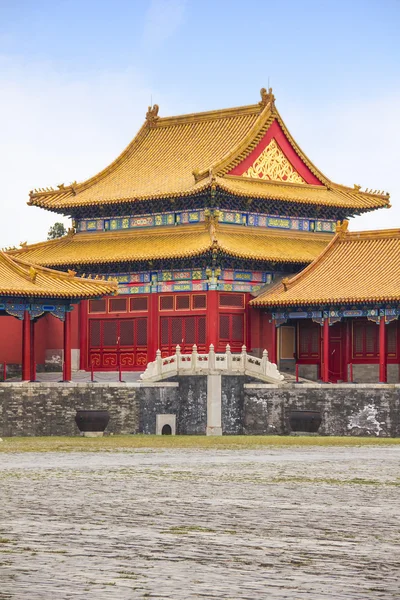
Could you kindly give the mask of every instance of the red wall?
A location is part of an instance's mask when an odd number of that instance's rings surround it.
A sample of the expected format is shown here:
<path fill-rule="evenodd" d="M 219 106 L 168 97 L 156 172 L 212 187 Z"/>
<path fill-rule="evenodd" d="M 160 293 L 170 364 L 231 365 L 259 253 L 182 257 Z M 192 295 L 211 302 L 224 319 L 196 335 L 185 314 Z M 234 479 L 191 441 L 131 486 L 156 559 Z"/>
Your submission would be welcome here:
<path fill-rule="evenodd" d="M 63 349 L 63 322 L 51 315 L 48 314 L 38 319 L 35 325 L 35 358 L 37 364 L 44 364 L 45 360 L 45 353 L 46 349 Z M 22 321 L 12 316 L 0 316 L 0 363 L 6 362 L 9 364 L 21 364 L 22 360 Z M 71 316 L 72 336 L 72 349 L 79 349 L 78 310 L 78 306 L 75 306 Z"/>
<path fill-rule="evenodd" d="M 22 321 L 14 317 L 8 316 L 0 316 L 0 362 L 14 363 L 18 364 L 21 363 L 22 357 Z"/>

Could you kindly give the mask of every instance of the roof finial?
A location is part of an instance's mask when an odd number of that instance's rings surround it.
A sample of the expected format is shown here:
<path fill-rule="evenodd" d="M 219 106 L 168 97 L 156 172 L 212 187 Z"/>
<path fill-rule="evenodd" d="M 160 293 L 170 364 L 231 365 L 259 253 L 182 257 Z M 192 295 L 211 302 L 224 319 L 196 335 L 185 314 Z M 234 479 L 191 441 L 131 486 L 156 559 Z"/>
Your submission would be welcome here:
<path fill-rule="evenodd" d="M 150 126 L 154 125 L 157 120 L 159 119 L 158 115 L 159 107 L 156 103 L 151 107 L 150 105 L 146 114 L 146 120 L 149 125 Z"/>
<path fill-rule="evenodd" d="M 344 237 L 348 229 L 349 221 L 347 220 L 343 220 L 342 222 L 338 221 L 336 225 L 336 234 L 339 234 L 339 237 Z"/>
<path fill-rule="evenodd" d="M 273 109 L 274 105 L 275 98 L 272 92 L 272 87 L 270 87 L 269 86 L 268 93 L 266 88 L 261 88 L 260 93 L 261 97 L 261 101 L 259 102 L 259 106 L 262 108 L 266 107 L 269 103 Z"/>

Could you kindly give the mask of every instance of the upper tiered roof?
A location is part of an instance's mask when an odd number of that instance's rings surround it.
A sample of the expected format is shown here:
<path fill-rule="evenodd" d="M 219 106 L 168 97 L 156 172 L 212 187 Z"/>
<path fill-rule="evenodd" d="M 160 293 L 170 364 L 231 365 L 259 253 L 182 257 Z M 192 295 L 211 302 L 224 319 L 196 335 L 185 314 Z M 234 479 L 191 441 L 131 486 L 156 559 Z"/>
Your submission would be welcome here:
<path fill-rule="evenodd" d="M 88 280 L 75 276 L 75 271 L 63 272 L 57 271 L 33 264 L 19 258 L 0 252 L 0 297 L 29 297 L 79 299 L 84 298 L 94 298 L 108 294 L 117 293 L 117 285 L 116 281 Z"/>
<path fill-rule="evenodd" d="M 347 304 L 400 302 L 400 229 L 377 231 L 354 232 L 348 233 L 346 221 L 343 225 L 337 227 L 337 232 L 331 242 L 312 263 L 297 275 L 289 279 L 285 279 L 275 287 L 261 294 L 250 303 L 254 305 L 275 307 L 290 306 L 313 306 Z"/>
<path fill-rule="evenodd" d="M 29 204 L 72 215 L 78 207 L 109 206 L 140 201 L 192 196 L 218 190 L 237 197 L 280 201 L 344 209 L 353 214 L 389 206 L 389 194 L 381 192 L 362 192 L 359 185 L 352 188 L 336 184 L 323 175 L 301 150 L 286 128 L 275 106 L 272 90 L 261 89 L 261 102 L 249 106 L 171 117 L 159 118 L 157 104 L 148 110 L 145 122 L 134 139 L 113 163 L 93 177 L 80 184 L 60 185 L 57 190 L 49 189 L 31 192 Z"/>

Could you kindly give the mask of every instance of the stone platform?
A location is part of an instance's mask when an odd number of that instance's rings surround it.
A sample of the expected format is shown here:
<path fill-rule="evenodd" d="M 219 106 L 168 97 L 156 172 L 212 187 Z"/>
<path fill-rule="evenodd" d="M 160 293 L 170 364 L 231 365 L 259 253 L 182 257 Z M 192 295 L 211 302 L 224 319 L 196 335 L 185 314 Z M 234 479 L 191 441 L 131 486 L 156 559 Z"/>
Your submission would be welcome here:
<path fill-rule="evenodd" d="M 0 383 L 0 437 L 15 436 L 79 435 L 74 419 L 76 409 L 107 409 L 110 413 L 110 422 L 107 428 L 108 433 L 133 434 L 137 433 L 156 434 L 157 415 L 174 415 L 177 434 L 205 435 L 209 423 L 210 409 L 207 405 L 207 376 L 192 376 L 186 375 L 172 381 L 117 383 Z M 322 419 L 319 433 L 323 435 L 366 435 L 396 437 L 400 435 L 400 384 L 338 384 L 288 384 L 280 385 L 257 383 L 242 376 L 221 376 L 220 421 L 216 420 L 216 427 L 220 427 L 222 434 L 250 434 L 257 435 L 290 433 L 289 417 L 292 410 L 305 410 L 320 411 Z"/>

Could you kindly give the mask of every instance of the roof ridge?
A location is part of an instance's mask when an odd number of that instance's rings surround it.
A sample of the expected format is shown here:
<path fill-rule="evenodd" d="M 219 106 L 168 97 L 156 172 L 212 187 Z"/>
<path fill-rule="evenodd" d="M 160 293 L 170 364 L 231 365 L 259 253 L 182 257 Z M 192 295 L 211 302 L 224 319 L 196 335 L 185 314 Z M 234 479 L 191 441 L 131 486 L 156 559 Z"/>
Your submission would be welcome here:
<path fill-rule="evenodd" d="M 117 157 L 116 159 L 96 174 L 80 183 L 75 182 L 67 186 L 63 184 L 59 185 L 58 190 L 48 189 L 39 192 L 33 191 L 30 192 L 30 203 L 33 198 L 54 194 L 58 191 L 62 193 L 70 192 L 74 195 L 87 189 L 99 181 L 110 173 L 121 163 L 128 157 L 130 153 L 142 143 L 151 129 L 151 128 L 146 120 L 137 133 L 125 148 Z"/>
<path fill-rule="evenodd" d="M 254 124 L 250 128 L 246 135 L 224 156 L 215 163 L 199 171 L 195 169 L 193 173 L 196 181 L 197 182 L 206 177 L 214 172 L 219 175 L 221 171 L 224 171 L 230 167 L 233 161 L 241 162 L 253 148 L 257 145 L 264 134 L 274 120 L 274 102 L 272 94 L 269 100 L 265 104 L 261 103 L 257 106 L 260 113 Z"/>
<path fill-rule="evenodd" d="M 326 255 L 338 242 L 343 234 L 340 229 L 340 225 L 338 224 L 336 233 L 332 239 L 329 243 L 317 257 L 306 267 L 298 273 L 292 278 L 286 278 L 282 279 L 282 284 L 284 288 L 284 291 L 286 291 L 292 287 L 312 271 L 321 261 Z M 349 223 L 346 220 L 345 223 Z"/>
<path fill-rule="evenodd" d="M 363 239 L 372 239 L 387 238 L 400 237 L 400 228 L 394 228 L 392 229 L 375 230 L 353 231 L 347 231 L 344 239 L 348 240 Z"/>
<path fill-rule="evenodd" d="M 30 264 L 25 264 L 22 266 L 10 256 L 5 253 L 6 252 L 0 251 L 0 259 L 6 262 L 8 267 L 27 280 L 30 281 L 32 280 L 29 270 Z M 27 269 L 24 267 L 28 267 Z"/>
<path fill-rule="evenodd" d="M 231 116 L 239 116 L 247 114 L 252 114 L 260 112 L 260 104 L 254 104 L 252 105 L 247 105 L 235 107 L 190 113 L 179 115 L 160 117 L 157 120 L 154 125 L 156 127 L 174 125 L 179 125 L 183 123 L 190 123 L 196 121 L 212 120 L 220 118 L 225 118 Z"/>

